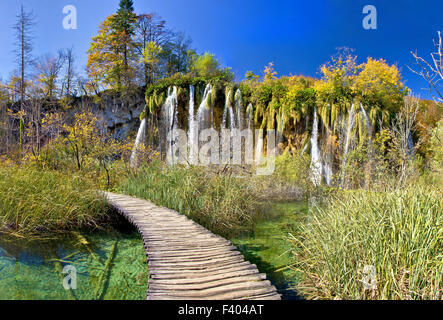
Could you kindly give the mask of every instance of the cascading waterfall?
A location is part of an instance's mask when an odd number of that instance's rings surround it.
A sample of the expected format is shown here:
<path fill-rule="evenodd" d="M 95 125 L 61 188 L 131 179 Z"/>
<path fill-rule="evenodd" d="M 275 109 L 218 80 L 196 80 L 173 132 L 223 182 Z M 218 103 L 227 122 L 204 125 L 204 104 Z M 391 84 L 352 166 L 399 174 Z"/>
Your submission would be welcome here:
<path fill-rule="evenodd" d="M 135 168 L 138 164 L 138 148 L 139 150 L 141 144 L 145 141 L 146 133 L 146 122 L 147 124 L 146 118 L 143 118 L 143 119 L 139 128 L 138 132 L 130 158 L 130 166 Z"/>
<path fill-rule="evenodd" d="M 362 104 L 360 104 L 360 108 L 362 113 L 363 119 L 363 123 L 365 123 L 366 128 L 366 132 L 368 136 L 368 138 L 371 134 L 371 127 L 370 123 L 369 118 Z"/>
<path fill-rule="evenodd" d="M 327 185 L 330 186 L 332 182 L 333 173 L 332 166 L 331 161 L 332 163 L 332 156 L 328 151 L 325 156 L 324 162 L 323 165 L 323 171 L 325 179 Z M 328 128 L 326 128 L 326 140 L 327 146 L 329 143 L 330 134 Z"/>
<path fill-rule="evenodd" d="M 351 109 L 349 114 L 348 121 L 346 128 L 345 143 L 343 155 L 342 170 L 344 169 L 347 162 L 347 157 L 351 140 L 352 128 L 353 130 L 354 122 L 354 113 L 355 105 L 356 104 L 352 103 Z M 345 178 L 344 171 L 342 175 L 341 188 L 344 188 L 345 182 Z"/>
<path fill-rule="evenodd" d="M 242 94 L 240 90 L 241 89 L 237 89 L 234 99 L 235 101 L 236 115 L 237 119 L 236 124 L 236 129 L 242 130 L 243 109 L 243 101 Z"/>
<path fill-rule="evenodd" d="M 212 109 L 210 109 L 209 102 L 210 97 L 211 99 L 212 91 L 212 87 L 209 83 L 205 89 L 202 101 L 198 109 L 197 116 L 196 128 L 196 132 L 200 133 L 200 130 L 210 128 L 213 126 L 212 121 Z"/>
<path fill-rule="evenodd" d="M 345 163 L 347 158 L 347 154 L 348 154 L 351 137 L 352 130 L 354 123 L 354 102 L 351 107 L 351 108 L 346 129 L 345 144 L 343 155 L 344 159 L 344 165 Z"/>
<path fill-rule="evenodd" d="M 259 130 L 258 133 L 258 137 L 256 137 L 257 141 L 256 143 L 255 154 L 255 165 L 257 166 L 261 165 L 261 162 L 262 156 L 264 153 L 264 130 Z"/>
<path fill-rule="evenodd" d="M 193 85 L 190 85 L 190 93 L 188 122 L 189 124 L 188 140 L 189 152 L 189 162 L 195 165 L 198 157 L 198 125 L 195 116 L 195 89 Z"/>
<path fill-rule="evenodd" d="M 229 90 L 226 97 L 225 106 L 223 114 L 222 123 L 222 129 L 227 129 L 228 116 L 229 116 L 230 122 L 230 126 L 229 130 L 233 128 L 232 122 L 233 116 L 233 112 L 231 104 L 231 100 L 232 90 Z"/>
<path fill-rule="evenodd" d="M 175 155 L 175 151 L 177 140 L 178 116 L 178 109 L 177 88 L 178 87 L 174 86 L 171 91 L 171 88 L 168 89 L 168 96 L 164 104 L 163 109 L 164 115 L 166 122 L 166 129 L 167 153 L 168 160 L 172 163 L 176 162 Z"/>
<path fill-rule="evenodd" d="M 253 105 L 250 103 L 247 108 L 246 110 L 247 116 L 247 124 L 248 130 L 251 130 L 253 127 L 253 117 L 254 119 L 253 112 Z"/>
<path fill-rule="evenodd" d="M 321 184 L 322 172 L 321 158 L 320 151 L 318 145 L 318 123 L 317 108 L 314 108 L 314 114 L 313 131 L 311 137 L 311 167 L 312 175 L 311 179 L 314 185 L 318 186 Z"/>

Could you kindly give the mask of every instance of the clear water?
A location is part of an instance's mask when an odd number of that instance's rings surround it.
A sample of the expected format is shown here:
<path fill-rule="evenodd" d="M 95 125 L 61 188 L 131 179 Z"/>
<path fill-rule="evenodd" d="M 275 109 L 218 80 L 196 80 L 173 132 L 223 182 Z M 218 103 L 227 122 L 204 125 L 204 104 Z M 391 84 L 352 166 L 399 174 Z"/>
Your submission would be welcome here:
<path fill-rule="evenodd" d="M 127 233 L 107 232 L 93 235 L 75 234 L 61 239 L 33 241 L 32 242 L 7 238 L 0 235 L 0 300 L 92 300 L 96 299 L 111 300 L 141 300 L 146 298 L 148 271 L 142 240 L 136 232 Z M 77 273 L 77 290 L 64 290 L 63 281 L 67 274 L 63 274 L 63 268 L 67 265 L 75 266 Z"/>
<path fill-rule="evenodd" d="M 129 232 L 107 232 L 91 234 L 73 234 L 62 239 L 25 241 L 0 236 L 0 300 L 93 300 L 97 299 L 110 300 L 144 300 L 146 296 L 148 277 L 148 271 L 143 244 L 139 234 L 133 230 Z M 294 257 L 287 239 L 292 234 L 296 234 L 301 221 L 305 218 L 308 212 L 307 202 L 275 202 L 262 220 L 258 222 L 251 233 L 231 240 L 248 260 L 257 265 L 261 273 L 266 273 L 268 278 L 277 288 L 283 299 L 300 299 L 295 289 L 300 274 L 288 267 L 293 263 Z M 64 290 L 63 280 L 66 275 L 62 271 L 66 265 L 74 266 L 77 271 L 77 290 Z M 115 245 L 115 249 L 112 255 L 112 249 Z"/>
<path fill-rule="evenodd" d="M 294 262 L 294 257 L 291 246 L 287 240 L 290 234 L 295 235 L 301 222 L 305 218 L 308 213 L 308 206 L 307 202 L 275 202 L 272 205 L 266 217 L 257 223 L 253 232 L 250 234 L 230 240 L 235 244 L 249 262 L 256 264 L 261 273 L 266 273 L 268 278 L 276 287 L 283 299 L 299 299 L 301 298 L 295 290 L 300 274 L 288 267 Z"/>

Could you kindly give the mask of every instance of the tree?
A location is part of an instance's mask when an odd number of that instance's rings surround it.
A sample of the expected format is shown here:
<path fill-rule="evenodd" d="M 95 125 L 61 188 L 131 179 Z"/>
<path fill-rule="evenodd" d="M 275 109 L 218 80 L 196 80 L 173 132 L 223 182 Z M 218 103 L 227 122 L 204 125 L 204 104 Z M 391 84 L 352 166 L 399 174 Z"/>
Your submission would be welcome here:
<path fill-rule="evenodd" d="M 274 68 L 274 64 L 275 63 L 271 62 L 265 67 L 264 72 L 264 80 L 266 81 L 273 80 L 277 79 L 277 73 Z"/>
<path fill-rule="evenodd" d="M 142 14 L 137 17 L 137 22 L 136 26 L 135 35 L 136 50 L 138 51 L 139 55 L 143 57 L 144 53 L 149 42 L 154 42 L 160 46 L 164 46 L 169 39 L 169 33 L 165 27 L 166 22 L 160 17 L 156 15 L 151 13 L 152 14 Z M 142 60 L 143 66 L 143 70 L 144 84 L 146 85 L 152 82 L 152 72 L 148 63 L 144 59 Z"/>
<path fill-rule="evenodd" d="M 163 73 L 168 76 L 170 76 L 176 73 L 184 73 L 188 71 L 188 52 L 193 41 L 182 32 L 171 33 L 171 38 L 163 47 L 163 51 L 161 55 L 163 68 Z"/>
<path fill-rule="evenodd" d="M 42 84 L 44 93 L 46 98 L 52 100 L 56 97 L 58 90 L 58 79 L 60 72 L 63 67 L 65 60 L 65 56 L 63 51 L 59 51 L 56 56 L 52 56 L 47 54 L 40 58 L 36 65 L 36 67 L 38 74 L 38 81 Z"/>
<path fill-rule="evenodd" d="M 123 54 L 123 66 L 124 70 L 123 74 L 125 78 L 128 76 L 129 61 L 131 57 L 133 48 L 134 46 L 133 37 L 135 34 L 135 26 L 137 21 L 137 17 L 135 13 L 134 14 L 133 1 L 131 0 L 121 0 L 120 3 L 119 8 L 116 14 L 112 16 L 111 20 L 112 34 L 119 39 L 117 47 L 117 53 Z M 125 79 L 123 80 L 129 81 L 129 79 Z"/>
<path fill-rule="evenodd" d="M 16 53 L 16 61 L 18 64 L 18 68 L 20 72 L 21 79 L 20 80 L 20 88 L 21 110 L 24 111 L 24 106 L 26 87 L 26 79 L 27 67 L 33 62 L 32 53 L 33 47 L 32 42 L 33 38 L 32 33 L 32 29 L 35 25 L 34 16 L 32 12 L 25 12 L 23 5 L 22 4 L 20 11 L 16 19 L 16 23 L 13 28 L 15 32 L 16 43 L 15 55 Z"/>
<path fill-rule="evenodd" d="M 153 79 L 153 73 L 155 73 L 156 69 L 157 66 L 160 60 L 159 59 L 159 55 L 160 55 L 162 51 L 162 47 L 154 41 L 149 41 L 146 46 L 142 53 L 142 59 L 143 63 L 145 66 L 149 66 L 148 69 L 149 73 L 147 79 Z"/>
<path fill-rule="evenodd" d="M 247 71 L 245 75 L 245 78 L 249 81 L 258 81 L 260 77 L 261 76 L 257 75 L 252 71 Z"/>
<path fill-rule="evenodd" d="M 66 64 L 66 74 L 64 78 L 63 88 L 66 90 L 66 97 L 70 97 L 72 92 L 74 79 L 75 75 L 75 66 L 74 68 L 75 61 L 75 57 L 73 52 L 73 48 L 72 47 L 65 50 L 64 55 L 65 60 Z"/>
<path fill-rule="evenodd" d="M 429 62 L 423 58 L 419 56 L 417 51 L 411 53 L 415 60 L 416 61 L 417 69 L 413 69 L 409 67 L 411 71 L 420 76 L 426 81 L 428 85 L 429 91 L 435 102 L 439 103 L 441 108 L 443 105 L 443 88 L 442 84 L 443 78 L 443 43 L 442 38 L 441 31 L 438 31 L 438 40 L 434 42 L 435 50 L 437 51 L 431 53 L 431 62 Z"/>
<path fill-rule="evenodd" d="M 19 14 L 17 16 L 16 23 L 13 28 L 15 32 L 16 42 L 15 41 L 16 47 L 15 52 L 16 56 L 16 60 L 20 74 L 20 120 L 20 149 L 22 151 L 24 134 L 24 121 L 23 119 L 25 106 L 26 84 L 26 75 L 28 66 L 32 63 L 32 48 L 33 50 L 32 41 L 33 40 L 32 33 L 32 29 L 35 24 L 32 12 L 26 13 L 22 4 Z"/>
<path fill-rule="evenodd" d="M 214 54 L 207 52 L 201 55 L 197 55 L 194 50 L 189 50 L 188 53 L 189 62 L 189 66 L 190 72 L 196 76 L 209 77 L 207 78 L 221 76 L 227 81 L 232 81 L 233 75 L 230 70 L 230 68 L 226 68 L 222 69 L 217 59 Z"/>
<path fill-rule="evenodd" d="M 120 88 L 124 63 L 123 57 L 119 54 L 120 40 L 123 40 L 121 35 L 115 33 L 112 28 L 112 20 L 114 19 L 114 15 L 110 15 L 105 21 L 101 23 L 98 35 L 93 37 L 90 48 L 88 52 L 87 72 L 94 82 L 102 85 L 106 88 Z"/>

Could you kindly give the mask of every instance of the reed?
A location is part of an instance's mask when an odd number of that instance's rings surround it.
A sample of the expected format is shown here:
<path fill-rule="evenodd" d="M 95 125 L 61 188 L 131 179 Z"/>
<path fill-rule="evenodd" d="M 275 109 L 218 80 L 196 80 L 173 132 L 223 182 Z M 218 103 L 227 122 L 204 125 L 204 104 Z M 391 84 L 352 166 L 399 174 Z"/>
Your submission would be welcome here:
<path fill-rule="evenodd" d="M 0 166 L 0 232 L 6 233 L 23 237 L 48 232 L 59 232 L 84 228 L 94 228 L 98 226 L 100 220 L 106 216 L 107 208 L 105 201 L 83 177 L 80 172 L 75 174 L 66 172 L 60 172 L 41 170 L 30 168 L 22 168 L 15 166 Z"/>
<path fill-rule="evenodd" d="M 157 161 L 144 167 L 121 183 L 118 191 L 133 196 L 149 200 L 157 205 L 167 207 L 187 216 L 215 233 L 225 236 L 235 235 L 245 231 L 251 230 L 254 223 L 260 212 L 261 204 L 254 199 L 251 185 L 247 180 L 226 174 L 217 174 L 206 168 L 198 167 L 166 166 Z"/>
<path fill-rule="evenodd" d="M 323 208 L 314 208 L 311 219 L 302 225 L 300 234 L 293 235 L 291 242 L 296 254 L 294 268 L 303 272 L 304 279 L 298 288 L 306 298 L 335 299 L 443 299 L 443 195 L 440 189 L 415 185 L 415 186 L 390 192 L 356 191 L 334 196 Z M 375 267 L 375 274 L 371 275 L 370 269 Z M 374 289 L 367 285 L 375 284 Z"/>

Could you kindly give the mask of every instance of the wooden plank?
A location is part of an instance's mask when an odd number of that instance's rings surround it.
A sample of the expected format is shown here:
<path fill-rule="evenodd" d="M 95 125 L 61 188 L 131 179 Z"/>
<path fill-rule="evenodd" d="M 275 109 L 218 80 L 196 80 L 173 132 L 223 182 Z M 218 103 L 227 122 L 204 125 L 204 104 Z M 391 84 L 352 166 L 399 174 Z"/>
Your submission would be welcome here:
<path fill-rule="evenodd" d="M 242 283 L 247 282 L 256 282 L 266 280 L 266 276 L 256 275 L 248 276 L 239 276 L 212 281 L 207 281 L 203 283 L 183 284 L 169 284 L 160 283 L 156 281 L 151 281 L 148 287 L 152 290 L 165 290 L 182 291 L 186 291 L 190 290 L 192 291 L 199 290 L 203 290 L 217 287 L 225 285 L 229 285 Z"/>
<path fill-rule="evenodd" d="M 176 279 L 171 279 L 167 278 L 157 277 L 151 279 L 150 284 L 154 282 L 160 284 L 184 285 L 191 284 L 198 284 L 210 282 L 219 280 L 245 276 L 253 276 L 261 279 L 266 280 L 266 274 L 258 274 L 257 270 L 251 269 L 246 269 L 239 271 L 235 271 L 228 273 L 222 273 L 214 275 L 183 279 L 184 278 Z"/>
<path fill-rule="evenodd" d="M 141 234 L 147 254 L 150 277 L 147 299 L 178 299 L 182 300 L 197 299 L 281 299 L 275 288 L 266 280 L 266 275 L 259 273 L 257 267 L 247 261 L 230 241 L 212 233 L 187 217 L 167 208 L 159 207 L 148 201 L 126 196 L 105 192 L 104 196 L 108 199 L 108 203 L 137 228 Z"/>

